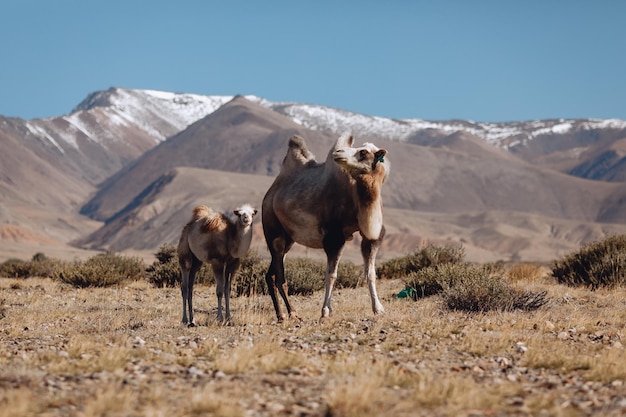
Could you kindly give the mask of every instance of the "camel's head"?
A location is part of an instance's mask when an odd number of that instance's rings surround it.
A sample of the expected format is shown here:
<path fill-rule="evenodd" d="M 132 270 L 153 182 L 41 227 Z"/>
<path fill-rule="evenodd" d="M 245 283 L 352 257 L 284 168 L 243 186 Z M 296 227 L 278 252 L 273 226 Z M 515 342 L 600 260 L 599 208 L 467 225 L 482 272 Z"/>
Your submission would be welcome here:
<path fill-rule="evenodd" d="M 257 210 L 248 204 L 245 204 L 240 207 L 236 208 L 233 212 L 237 217 L 239 222 L 245 227 L 250 226 L 253 221 L 253 217 L 257 214 Z"/>
<path fill-rule="evenodd" d="M 385 149 L 380 149 L 372 143 L 366 143 L 362 146 L 357 148 L 352 147 L 352 141 L 346 146 L 340 146 L 336 147 L 332 154 L 333 161 L 353 176 L 368 174 L 381 174 L 384 182 L 389 172 L 389 162 L 386 158 L 387 152 Z"/>

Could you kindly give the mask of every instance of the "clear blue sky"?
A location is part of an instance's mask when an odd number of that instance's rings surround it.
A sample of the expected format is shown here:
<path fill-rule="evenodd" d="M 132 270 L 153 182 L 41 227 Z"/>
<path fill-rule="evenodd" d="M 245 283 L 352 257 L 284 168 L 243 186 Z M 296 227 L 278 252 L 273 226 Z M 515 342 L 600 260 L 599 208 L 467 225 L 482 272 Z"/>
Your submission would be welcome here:
<path fill-rule="evenodd" d="M 67 114 L 90 93 L 113 86 L 213 95 L 253 94 L 271 100 L 321 104 L 372 115 L 433 120 L 468 119 L 479 121 L 508 121 L 555 118 L 626 118 L 626 1 L 392 1 L 295 1 L 262 1 L 0 0 L 0 115 L 29 119 Z"/>

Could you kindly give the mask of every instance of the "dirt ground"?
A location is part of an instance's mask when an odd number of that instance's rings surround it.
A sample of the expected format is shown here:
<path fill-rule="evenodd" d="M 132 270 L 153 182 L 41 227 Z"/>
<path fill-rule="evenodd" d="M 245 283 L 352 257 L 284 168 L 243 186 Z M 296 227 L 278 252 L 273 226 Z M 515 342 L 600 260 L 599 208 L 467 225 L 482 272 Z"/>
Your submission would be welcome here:
<path fill-rule="evenodd" d="M 534 312 L 469 313 L 449 311 L 436 296 L 415 302 L 393 296 L 404 287 L 401 281 L 379 281 L 379 292 L 387 312 L 379 317 L 372 314 L 366 288 L 335 291 L 331 319 L 319 323 L 322 293 L 292 299 L 303 321 L 277 322 L 268 296 L 233 299 L 232 325 L 222 325 L 216 321 L 214 287 L 196 287 L 195 300 L 197 327 L 182 326 L 180 289 L 157 289 L 144 282 L 133 282 L 124 287 L 76 289 L 47 279 L 0 279 L 0 416 L 453 416 L 618 416 L 626 413 L 626 365 L 623 341 L 626 330 L 626 289 L 590 291 L 547 283 L 533 284 L 548 290 L 549 304 Z"/>

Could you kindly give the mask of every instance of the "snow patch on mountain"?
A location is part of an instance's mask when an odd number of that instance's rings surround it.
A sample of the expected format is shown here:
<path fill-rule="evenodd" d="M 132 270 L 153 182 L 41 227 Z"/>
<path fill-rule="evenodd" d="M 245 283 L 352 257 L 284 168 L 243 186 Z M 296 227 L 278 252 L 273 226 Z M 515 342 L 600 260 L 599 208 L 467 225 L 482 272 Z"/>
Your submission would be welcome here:
<path fill-rule="evenodd" d="M 425 130 L 434 130 L 446 135 L 458 132 L 465 132 L 479 137 L 492 145 L 507 148 L 526 142 L 542 135 L 555 134 L 565 134 L 573 130 L 580 129 L 586 130 L 607 128 L 616 129 L 626 129 L 626 121 L 617 119 L 570 119 L 541 120 L 522 122 L 494 123 L 455 120 L 447 121 L 428 121 L 420 119 L 394 119 L 360 114 L 328 107 L 294 103 L 276 103 L 268 106 L 288 116 L 296 122 L 308 128 L 316 130 L 328 130 L 338 133 L 350 130 L 358 136 L 363 135 L 369 135 L 387 138 L 393 140 L 407 141 L 411 136 Z"/>
<path fill-rule="evenodd" d="M 56 140 L 44 127 L 39 125 L 36 121 L 30 121 L 26 122 L 25 126 L 31 135 L 41 140 L 47 141 L 49 142 L 62 153 L 66 152 L 63 149 Z"/>
<path fill-rule="evenodd" d="M 183 94 L 152 90 L 137 90 L 117 88 L 112 88 L 108 90 L 92 93 L 69 114 L 57 118 L 26 120 L 26 126 L 30 133 L 42 140 L 48 141 L 62 151 L 66 146 L 78 149 L 79 138 L 83 138 L 106 146 L 106 141 L 118 141 L 126 135 L 119 134 L 118 129 L 138 129 L 154 139 L 155 144 L 183 130 L 191 124 L 207 116 L 232 99 L 235 96 L 207 96 L 192 94 Z M 250 101 L 261 102 L 266 101 L 255 96 L 246 96 Z M 48 123 L 55 119 L 57 123 Z"/>
<path fill-rule="evenodd" d="M 112 88 L 108 90 L 92 93 L 69 114 L 61 117 L 68 125 L 64 128 L 62 123 L 46 124 L 46 128 L 42 127 L 37 120 L 27 121 L 26 126 L 31 134 L 49 141 L 62 152 L 63 144 L 78 148 L 78 137 L 84 135 L 87 139 L 104 145 L 105 140 L 114 141 L 123 136 L 116 133 L 116 129 L 137 129 L 144 132 L 157 143 L 183 130 L 188 126 L 210 114 L 235 97 L 233 96 L 211 96 L 150 90 Z M 615 119 L 590 119 L 570 120 L 562 119 L 501 123 L 489 123 L 457 120 L 445 121 L 428 121 L 420 119 L 395 119 L 361 114 L 325 106 L 286 102 L 272 102 L 256 96 L 248 95 L 246 99 L 286 115 L 295 122 L 311 129 L 339 133 L 350 131 L 357 136 L 371 136 L 406 142 L 413 136 L 426 130 L 432 130 L 444 135 L 463 132 L 478 136 L 494 146 L 509 148 L 546 134 L 563 134 L 578 129 L 594 129 L 599 128 L 626 129 L 626 121 Z"/>

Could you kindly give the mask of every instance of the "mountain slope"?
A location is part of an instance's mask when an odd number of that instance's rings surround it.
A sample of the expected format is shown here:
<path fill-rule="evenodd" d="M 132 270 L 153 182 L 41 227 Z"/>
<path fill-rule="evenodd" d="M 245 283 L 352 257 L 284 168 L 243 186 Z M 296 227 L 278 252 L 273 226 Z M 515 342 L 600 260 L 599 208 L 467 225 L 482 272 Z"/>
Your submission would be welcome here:
<path fill-rule="evenodd" d="M 241 97 L 237 97 L 216 111 L 146 153 L 103 185 L 98 192 L 83 208 L 80 212 L 95 219 L 106 220 L 121 210 L 141 191 L 160 176 L 171 169 L 180 166 L 194 167 L 264 175 L 276 175 L 284 157 L 286 140 L 294 134 L 303 134 L 308 137 L 313 153 L 328 148 L 333 139 L 317 132 L 309 131 L 277 113 Z"/>
<path fill-rule="evenodd" d="M 425 243 L 448 244 L 462 243 L 470 260 L 483 262 L 510 259 L 548 262 L 566 253 L 576 250 L 582 243 L 600 239 L 608 234 L 626 233 L 626 225 L 602 224 L 552 218 L 525 213 L 496 211 L 445 214 L 413 211 L 385 207 L 385 223 L 387 231 L 380 253 L 380 260 L 405 254 Z M 193 168 L 179 167 L 164 174 L 142 191 L 134 201 L 100 229 L 75 243 L 84 247 L 117 251 L 134 250 L 154 250 L 162 244 L 176 244 L 183 226 L 188 221 L 195 204 L 206 204 L 218 210 L 228 210 L 246 201 L 259 209 L 264 193 L 273 181 L 272 177 Z M 254 226 L 253 248 L 262 255 L 267 253 L 259 216 Z M 353 242 L 348 242 L 343 258 L 360 263 L 360 241 L 357 235 Z M 307 251 L 297 244 L 292 252 L 301 256 L 323 257 L 323 251 Z"/>
<path fill-rule="evenodd" d="M 273 180 L 272 177 L 184 167 L 177 167 L 160 176 L 144 190 L 124 209 L 97 231 L 75 243 L 84 247 L 119 251 L 129 249 L 145 249 L 152 250 L 164 243 L 177 243 L 182 228 L 191 216 L 193 208 L 199 204 L 205 204 L 217 210 L 229 210 L 247 202 L 260 210 L 263 195 Z M 255 242 L 262 242 L 259 214 L 255 230 Z"/>
<path fill-rule="evenodd" d="M 447 230 L 457 230 L 456 240 L 461 239 L 479 253 L 501 253 L 505 258 L 541 255 L 569 249 L 586 238 L 601 236 L 601 230 L 626 230 L 618 225 L 594 226 L 600 215 L 604 222 L 626 223 L 619 196 L 626 196 L 625 185 L 589 181 L 531 165 L 471 134 L 456 132 L 427 147 L 404 142 L 379 140 L 376 145 L 386 148 L 391 162 L 391 174 L 383 189 L 386 221 L 392 229 L 388 235 L 387 252 L 416 245 L 425 239 L 438 241 L 444 238 L 429 231 L 439 228 L 423 218 L 437 212 L 441 221 L 448 222 Z M 287 139 L 295 132 L 303 135 L 321 162 L 335 139 L 305 129 L 279 114 L 239 96 L 215 112 L 148 152 L 104 186 L 83 210 L 107 222 L 104 227 L 78 243 L 86 247 L 120 250 L 132 248 L 153 249 L 162 243 L 159 239 L 174 239 L 190 210 L 190 203 L 200 190 L 207 195 L 217 192 L 207 190 L 215 183 L 221 199 L 233 192 L 244 202 L 249 195 L 257 204 L 276 173 L 286 152 Z M 235 171 L 256 175 L 229 187 L 225 182 Z M 193 177 L 182 166 L 212 169 L 205 173 L 194 171 L 197 179 L 182 180 Z M 426 230 L 406 226 L 419 219 Z M 562 230 L 562 235 L 571 237 L 569 243 L 555 234 L 555 230 Z M 181 197 L 170 197 L 174 189 Z M 401 211 L 407 218 L 395 217 Z M 618 209 L 607 212 L 609 206 Z M 498 216 L 488 213 L 507 213 Z M 180 204 L 187 204 L 181 212 Z"/>

